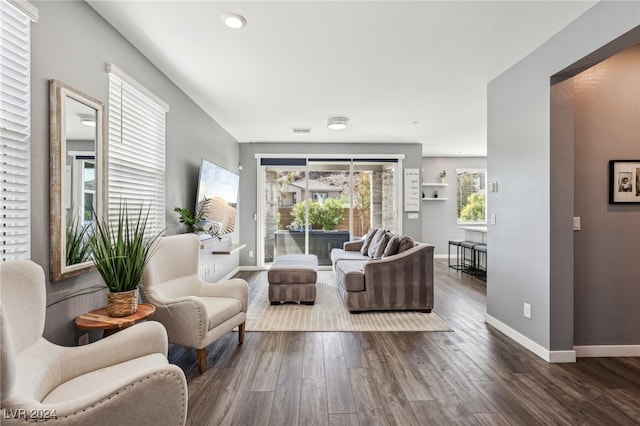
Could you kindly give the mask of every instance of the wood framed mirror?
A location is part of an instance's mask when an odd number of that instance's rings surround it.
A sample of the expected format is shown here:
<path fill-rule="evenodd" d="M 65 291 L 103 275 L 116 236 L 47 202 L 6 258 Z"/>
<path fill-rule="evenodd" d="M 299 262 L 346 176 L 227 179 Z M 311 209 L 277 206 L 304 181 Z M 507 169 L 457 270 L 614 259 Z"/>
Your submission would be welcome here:
<path fill-rule="evenodd" d="M 97 215 L 101 215 L 103 210 L 103 197 L 105 181 L 104 154 L 105 141 L 104 104 L 98 100 L 83 93 L 74 88 L 56 80 L 50 80 L 50 247 L 51 277 L 54 282 L 78 275 L 84 272 L 95 269 L 91 260 L 87 242 Z"/>

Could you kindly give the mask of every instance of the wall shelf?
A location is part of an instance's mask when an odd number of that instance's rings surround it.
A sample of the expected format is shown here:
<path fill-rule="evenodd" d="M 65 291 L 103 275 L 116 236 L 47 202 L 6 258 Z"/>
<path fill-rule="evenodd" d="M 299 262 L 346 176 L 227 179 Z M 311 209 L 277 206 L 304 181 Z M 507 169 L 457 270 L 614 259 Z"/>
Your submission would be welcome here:
<path fill-rule="evenodd" d="M 211 254 L 224 255 L 229 255 L 246 247 L 246 244 L 240 243 L 231 243 L 229 238 L 220 240 L 216 237 L 211 237 L 209 238 L 205 237 L 200 240 L 200 249 L 211 249 Z"/>
<path fill-rule="evenodd" d="M 449 199 L 447 198 L 443 198 L 437 197 L 439 198 L 432 198 L 426 197 L 421 199 L 423 200 L 421 201 L 444 201 Z"/>
<path fill-rule="evenodd" d="M 242 243 L 235 243 L 231 244 L 227 244 L 220 247 L 217 247 L 212 250 L 212 254 L 221 255 L 229 255 L 238 251 L 246 247 L 246 244 Z"/>
<path fill-rule="evenodd" d="M 443 187 L 448 186 L 448 183 L 429 182 L 428 182 L 426 183 L 422 183 L 422 186 L 434 186 Z"/>
<path fill-rule="evenodd" d="M 221 240 L 220 241 L 217 237 L 209 236 L 204 236 L 200 237 L 200 249 L 203 249 L 217 245 L 223 244 Z"/>

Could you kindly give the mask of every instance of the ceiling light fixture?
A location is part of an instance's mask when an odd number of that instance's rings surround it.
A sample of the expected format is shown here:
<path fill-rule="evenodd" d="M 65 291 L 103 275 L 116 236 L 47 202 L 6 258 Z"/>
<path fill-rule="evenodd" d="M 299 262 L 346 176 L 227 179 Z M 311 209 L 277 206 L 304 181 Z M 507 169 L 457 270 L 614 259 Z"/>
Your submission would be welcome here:
<path fill-rule="evenodd" d="M 235 29 L 240 29 L 244 27 L 247 23 L 246 18 L 239 14 L 235 13 L 225 13 L 221 15 L 221 19 L 228 28 Z"/>
<path fill-rule="evenodd" d="M 94 115 L 88 114 L 80 114 L 80 118 L 81 124 L 92 127 L 96 127 L 96 119 Z"/>
<path fill-rule="evenodd" d="M 327 127 L 332 130 L 342 130 L 347 128 L 348 118 L 344 117 L 333 117 L 328 120 Z"/>

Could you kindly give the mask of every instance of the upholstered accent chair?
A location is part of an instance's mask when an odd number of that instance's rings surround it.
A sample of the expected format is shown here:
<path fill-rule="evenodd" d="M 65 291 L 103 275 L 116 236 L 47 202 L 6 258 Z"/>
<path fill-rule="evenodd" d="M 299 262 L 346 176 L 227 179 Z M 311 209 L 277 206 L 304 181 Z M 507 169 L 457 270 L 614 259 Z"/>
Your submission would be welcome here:
<path fill-rule="evenodd" d="M 170 343 L 195 348 L 197 352 L 198 367 L 201 374 L 206 370 L 206 350 L 207 346 L 236 327 L 239 331 L 239 343 L 243 344 L 246 315 L 248 303 L 248 283 L 241 279 L 232 279 L 214 283 L 209 283 L 201 279 L 198 273 L 198 267 L 200 252 L 200 239 L 194 234 L 182 234 L 161 238 L 157 249 L 146 266 L 140 288 L 142 299 L 156 307 L 154 318 L 166 327 Z"/>
<path fill-rule="evenodd" d="M 28 259 L 0 263 L 0 335 L 2 424 L 25 424 L 56 418 L 56 424 L 77 425 L 167 424 L 185 425 L 187 409 L 187 386 L 184 374 L 180 368 L 167 362 L 167 335 L 162 325 L 156 322 L 141 323 L 94 343 L 78 347 L 64 347 L 53 344 L 42 337 L 45 323 L 46 301 L 45 277 L 41 267 Z"/>

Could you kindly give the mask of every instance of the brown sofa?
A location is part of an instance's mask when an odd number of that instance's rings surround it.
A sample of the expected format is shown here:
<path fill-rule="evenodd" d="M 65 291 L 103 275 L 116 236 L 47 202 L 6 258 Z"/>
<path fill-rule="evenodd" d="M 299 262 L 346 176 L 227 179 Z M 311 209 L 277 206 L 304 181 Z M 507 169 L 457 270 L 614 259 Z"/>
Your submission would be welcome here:
<path fill-rule="evenodd" d="M 400 253 L 380 258 L 372 258 L 360 252 L 364 240 L 343 243 L 343 249 L 333 249 L 331 254 L 333 271 L 340 291 L 347 309 L 351 312 L 358 312 L 376 310 L 415 310 L 423 312 L 431 312 L 433 305 L 433 256 L 434 246 L 415 242 L 412 247 Z"/>

